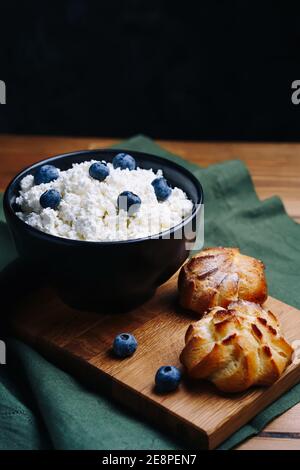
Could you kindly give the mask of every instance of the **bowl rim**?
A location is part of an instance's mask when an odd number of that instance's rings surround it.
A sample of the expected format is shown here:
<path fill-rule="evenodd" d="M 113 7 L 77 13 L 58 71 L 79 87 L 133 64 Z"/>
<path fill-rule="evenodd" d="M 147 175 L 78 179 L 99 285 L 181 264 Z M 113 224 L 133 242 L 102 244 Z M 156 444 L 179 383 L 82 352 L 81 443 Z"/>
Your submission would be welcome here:
<path fill-rule="evenodd" d="M 69 245 L 83 246 L 90 245 L 110 246 L 124 244 L 139 243 L 155 239 L 162 239 L 168 235 L 172 235 L 176 231 L 182 228 L 195 218 L 199 211 L 203 203 L 204 197 L 203 188 L 199 180 L 194 176 L 192 172 L 179 164 L 167 158 L 144 152 L 119 148 L 105 148 L 100 148 L 81 150 L 59 154 L 46 158 L 24 168 L 15 175 L 6 187 L 3 198 L 3 206 L 5 215 L 12 217 L 16 222 L 35 236 L 40 237 L 49 241 Z M 142 159 L 144 156 L 158 162 L 165 162 L 176 170 L 186 175 L 193 183 L 197 190 L 197 201 L 193 203 L 193 208 L 191 214 L 185 218 L 178 224 L 158 233 L 144 237 L 122 240 L 106 240 L 102 241 L 96 240 L 79 240 L 61 237 L 55 235 L 49 234 L 29 225 L 18 217 L 13 209 L 8 196 L 11 189 L 22 174 L 34 169 L 42 165 L 50 163 L 62 158 L 68 158 L 81 155 L 86 154 L 87 160 L 96 152 L 101 153 L 131 153 Z"/>

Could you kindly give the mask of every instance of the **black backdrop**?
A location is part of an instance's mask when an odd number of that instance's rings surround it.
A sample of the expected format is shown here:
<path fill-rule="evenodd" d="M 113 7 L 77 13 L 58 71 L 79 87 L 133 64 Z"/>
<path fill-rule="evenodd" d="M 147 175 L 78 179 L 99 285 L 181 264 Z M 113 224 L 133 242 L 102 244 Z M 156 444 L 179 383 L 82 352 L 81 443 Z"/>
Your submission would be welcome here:
<path fill-rule="evenodd" d="M 293 105 L 291 99 L 291 83 L 300 77 L 300 18 L 297 3 L 266 1 L 218 1 L 110 0 L 86 1 L 82 0 L 30 1 L 2 0 L 0 6 L 0 79 L 5 80 L 7 89 L 7 104 L 0 107 L 0 132 L 114 136 L 122 137 L 142 132 L 154 137 L 186 139 L 298 140 L 300 136 L 300 106 Z"/>

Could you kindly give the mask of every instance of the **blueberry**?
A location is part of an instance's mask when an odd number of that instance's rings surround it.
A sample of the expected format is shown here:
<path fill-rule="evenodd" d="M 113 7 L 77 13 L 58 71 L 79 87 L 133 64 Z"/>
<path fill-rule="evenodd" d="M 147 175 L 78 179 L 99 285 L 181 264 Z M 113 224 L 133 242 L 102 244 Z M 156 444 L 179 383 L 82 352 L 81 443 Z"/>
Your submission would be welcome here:
<path fill-rule="evenodd" d="M 165 201 L 170 195 L 172 191 L 172 190 L 167 181 L 164 177 L 158 177 L 152 181 L 152 185 L 153 187 L 158 201 Z"/>
<path fill-rule="evenodd" d="M 57 190 L 53 189 L 49 189 L 41 195 L 40 200 L 40 204 L 43 208 L 47 208 L 56 209 L 59 205 L 61 200 L 61 196 L 59 192 Z"/>
<path fill-rule="evenodd" d="M 118 168 L 125 169 L 133 170 L 136 168 L 136 164 L 135 160 L 131 155 L 124 153 L 119 153 L 114 157 L 112 161 L 113 165 L 114 168 Z"/>
<path fill-rule="evenodd" d="M 155 379 L 156 388 L 158 392 L 169 392 L 174 390 L 178 387 L 181 380 L 181 373 L 179 369 L 174 366 L 163 366 L 158 369 L 156 374 Z"/>
<path fill-rule="evenodd" d="M 44 183 L 48 183 L 55 180 L 59 177 L 59 172 L 57 168 L 55 166 L 51 165 L 44 165 L 40 167 L 39 167 L 36 172 L 34 176 L 34 181 L 36 185 L 38 185 Z"/>
<path fill-rule="evenodd" d="M 128 333 L 121 333 L 115 337 L 113 344 L 113 350 L 115 354 L 119 357 L 127 357 L 132 355 L 136 350 L 138 345 L 137 341 L 133 335 Z"/>
<path fill-rule="evenodd" d="M 141 204 L 141 200 L 140 197 L 133 193 L 129 191 L 124 191 L 118 196 L 117 205 L 118 203 L 118 208 L 126 211 L 131 215 L 135 213 L 139 210 Z"/>
<path fill-rule="evenodd" d="M 104 162 L 96 162 L 92 164 L 89 169 L 89 173 L 91 177 L 100 181 L 103 181 L 109 174 L 109 169 L 106 163 Z"/>

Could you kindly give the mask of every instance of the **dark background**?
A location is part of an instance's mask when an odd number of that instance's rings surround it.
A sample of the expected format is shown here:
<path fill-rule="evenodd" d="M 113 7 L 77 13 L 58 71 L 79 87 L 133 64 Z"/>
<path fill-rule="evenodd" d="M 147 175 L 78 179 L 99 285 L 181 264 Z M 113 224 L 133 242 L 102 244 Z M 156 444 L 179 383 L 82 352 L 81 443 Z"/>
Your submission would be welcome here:
<path fill-rule="evenodd" d="M 156 138 L 240 140 L 300 140 L 300 107 L 291 103 L 291 82 L 300 78 L 300 9 L 296 2 L 252 1 L 203 1 L 125 0 L 88 1 L 80 0 L 42 1 L 28 1 L 2 0 L 0 6 L 0 79 L 5 80 L 7 88 L 7 104 L 0 107 L 0 132 L 19 133 L 90 135 L 113 137 L 123 137 L 142 132 Z"/>

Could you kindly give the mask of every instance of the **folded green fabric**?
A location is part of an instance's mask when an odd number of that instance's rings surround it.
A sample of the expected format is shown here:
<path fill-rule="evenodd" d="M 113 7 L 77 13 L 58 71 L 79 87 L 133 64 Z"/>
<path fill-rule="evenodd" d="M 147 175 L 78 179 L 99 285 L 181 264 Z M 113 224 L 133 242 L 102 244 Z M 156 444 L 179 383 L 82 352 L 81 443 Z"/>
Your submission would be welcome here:
<path fill-rule="evenodd" d="M 183 445 L 142 421 L 141 417 L 130 414 L 107 397 L 88 390 L 69 375 L 54 366 L 25 344 L 12 338 L 7 338 L 7 366 L 1 366 L 0 383 L 0 449 L 179 449 Z M 214 165 L 206 169 L 201 168 L 167 152 L 145 136 L 137 136 L 116 146 L 124 149 L 145 151 L 176 161 L 190 170 L 201 180 L 205 195 L 205 246 L 219 245 L 236 246 L 246 253 L 261 258 L 266 264 L 270 294 L 300 309 L 299 277 L 300 263 L 300 226 L 288 217 L 281 202 L 277 197 L 261 202 L 256 195 L 249 173 L 242 162 L 235 161 Z M 268 422 L 300 401 L 300 385 L 297 385 L 228 439 L 220 448 L 229 449 L 248 437 L 258 433 Z M 17 257 L 1 212 L 0 217 L 0 271 Z M 16 279 L 16 286 L 21 285 L 22 280 Z"/>

